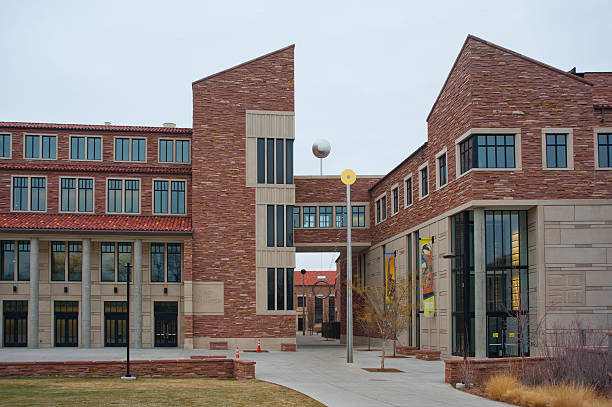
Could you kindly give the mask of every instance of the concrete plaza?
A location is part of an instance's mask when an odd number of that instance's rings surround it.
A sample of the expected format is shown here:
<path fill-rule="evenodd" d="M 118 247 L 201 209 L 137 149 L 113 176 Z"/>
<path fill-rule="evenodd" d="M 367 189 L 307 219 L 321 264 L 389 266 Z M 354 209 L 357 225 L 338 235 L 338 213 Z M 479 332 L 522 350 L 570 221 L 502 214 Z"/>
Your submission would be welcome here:
<path fill-rule="evenodd" d="M 331 407 L 336 406 L 417 406 L 421 407 L 454 406 L 501 406 L 506 404 L 494 402 L 454 389 L 444 382 L 444 363 L 440 361 L 422 361 L 414 358 L 400 359 L 386 359 L 385 366 L 400 369 L 404 373 L 369 373 L 361 368 L 380 366 L 379 352 L 354 352 L 354 364 L 346 364 L 346 348 L 337 342 L 323 342 L 319 336 L 298 337 L 298 353 L 274 351 L 262 353 L 241 352 L 240 358 L 256 361 L 256 378 L 285 386 L 303 393 Z M 36 349 L 0 349 L 0 361 L 48 361 L 71 360 L 120 360 L 125 358 L 125 348 L 107 348 L 85 349 L 66 348 Z M 205 349 L 186 350 L 178 348 L 131 350 L 131 359 L 166 359 L 187 358 L 192 355 L 223 354 L 233 357 L 233 351 L 212 351 Z"/>

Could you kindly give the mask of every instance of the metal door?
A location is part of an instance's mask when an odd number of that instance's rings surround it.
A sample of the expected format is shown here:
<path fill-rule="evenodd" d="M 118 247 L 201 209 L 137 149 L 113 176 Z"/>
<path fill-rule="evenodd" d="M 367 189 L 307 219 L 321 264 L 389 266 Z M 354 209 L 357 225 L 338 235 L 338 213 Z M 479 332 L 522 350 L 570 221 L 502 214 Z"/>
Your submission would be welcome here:
<path fill-rule="evenodd" d="M 127 302 L 123 301 L 104 302 L 105 318 L 105 338 L 104 345 L 108 347 L 120 347 L 127 346 Z"/>
<path fill-rule="evenodd" d="M 154 302 L 155 326 L 155 347 L 177 347 L 178 343 L 177 326 L 178 306 L 178 302 Z"/>
<path fill-rule="evenodd" d="M 28 301 L 3 301 L 3 324 L 4 328 L 3 345 L 5 347 L 27 347 L 27 337 Z"/>
<path fill-rule="evenodd" d="M 55 321 L 55 347 L 78 347 L 78 301 L 55 301 L 54 305 Z"/>

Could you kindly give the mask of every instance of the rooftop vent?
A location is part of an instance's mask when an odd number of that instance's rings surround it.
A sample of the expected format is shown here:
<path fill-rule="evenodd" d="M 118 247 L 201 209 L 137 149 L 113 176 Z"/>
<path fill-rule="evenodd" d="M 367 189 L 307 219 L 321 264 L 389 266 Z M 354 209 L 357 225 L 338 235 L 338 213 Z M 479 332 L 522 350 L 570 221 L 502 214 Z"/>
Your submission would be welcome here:
<path fill-rule="evenodd" d="M 176 124 L 171 122 L 165 122 L 167 123 L 163 123 L 163 127 L 168 128 L 176 128 Z"/>

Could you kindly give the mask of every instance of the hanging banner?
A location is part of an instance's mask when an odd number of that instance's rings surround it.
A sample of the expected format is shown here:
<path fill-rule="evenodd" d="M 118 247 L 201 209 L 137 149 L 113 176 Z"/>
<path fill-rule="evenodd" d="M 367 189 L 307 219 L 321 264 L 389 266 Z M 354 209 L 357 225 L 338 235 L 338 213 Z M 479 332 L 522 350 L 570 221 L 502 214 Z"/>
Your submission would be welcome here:
<path fill-rule="evenodd" d="M 385 253 L 385 262 L 384 260 L 385 268 L 385 301 L 387 305 L 394 299 L 395 293 L 395 284 L 396 280 L 395 269 L 395 252 L 391 253 Z"/>
<path fill-rule="evenodd" d="M 420 239 L 421 267 L 421 274 L 420 278 L 423 298 L 424 314 L 427 317 L 433 317 L 435 313 L 434 288 L 433 261 L 433 243 L 431 238 Z"/>

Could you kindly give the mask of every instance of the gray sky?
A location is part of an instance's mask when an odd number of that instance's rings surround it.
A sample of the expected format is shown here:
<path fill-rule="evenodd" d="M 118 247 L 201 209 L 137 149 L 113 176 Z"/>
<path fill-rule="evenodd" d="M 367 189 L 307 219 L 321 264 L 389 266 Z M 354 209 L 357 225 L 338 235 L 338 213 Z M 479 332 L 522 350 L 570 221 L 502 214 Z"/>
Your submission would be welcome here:
<path fill-rule="evenodd" d="M 295 171 L 297 175 L 318 173 L 318 163 L 309 150 L 313 140 L 320 137 L 330 140 L 333 153 L 324 161 L 324 173 L 337 174 L 348 167 L 360 174 L 385 174 L 426 140 L 426 117 L 466 37 L 470 33 L 567 71 L 575 65 L 579 71 L 612 71 L 609 31 L 612 1 L 506 1 L 334 2 L 242 1 L 20 1 L 0 0 L 0 120 L 97 124 L 160 125 L 168 120 L 189 128 L 192 123 L 191 82 L 292 43 L 296 44 L 295 77 L 296 117 Z M 327 268 L 334 262 L 319 255 L 298 256 L 298 267 Z"/>

